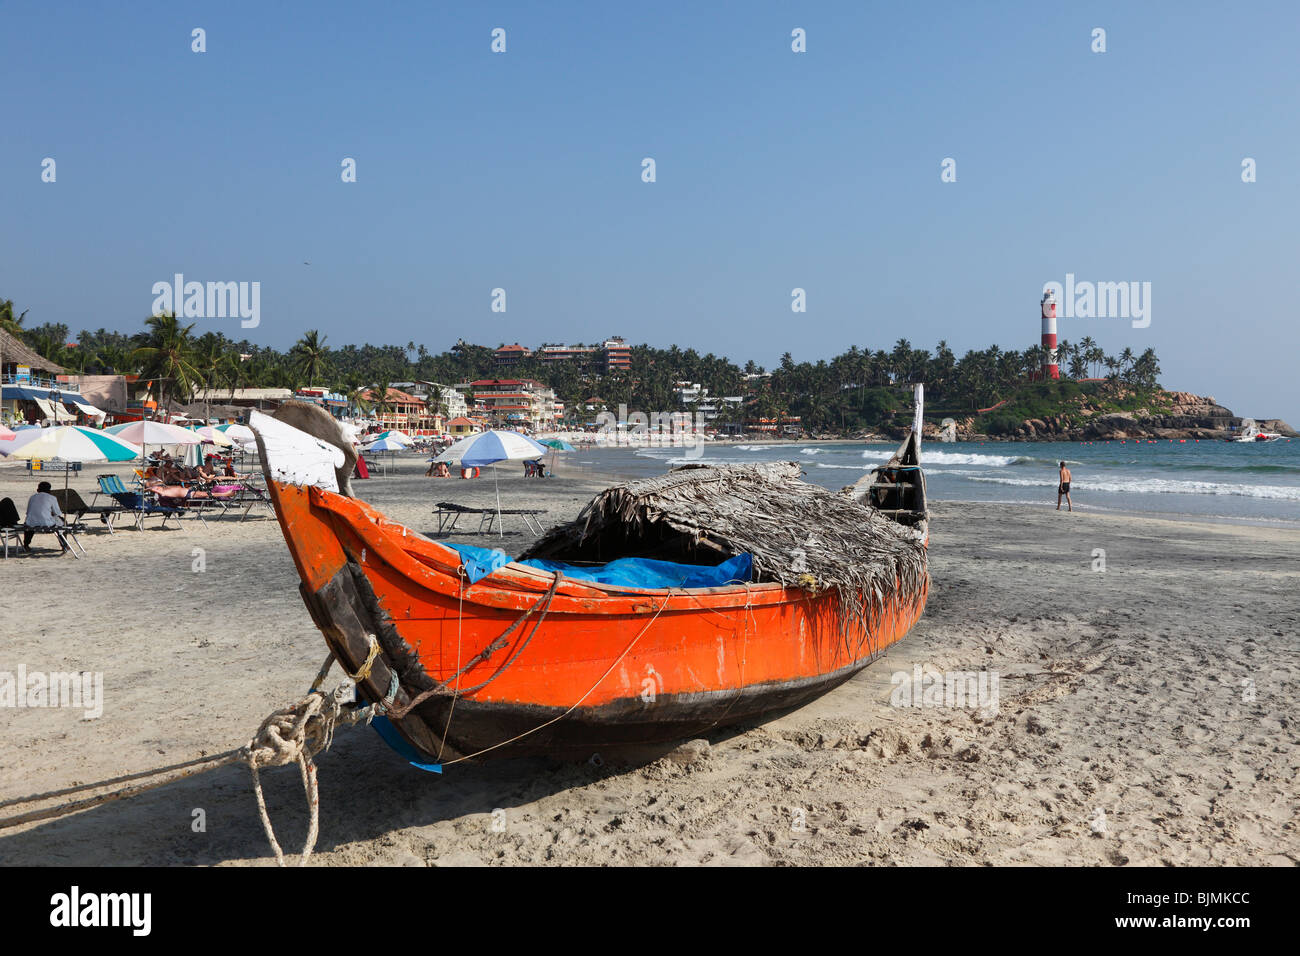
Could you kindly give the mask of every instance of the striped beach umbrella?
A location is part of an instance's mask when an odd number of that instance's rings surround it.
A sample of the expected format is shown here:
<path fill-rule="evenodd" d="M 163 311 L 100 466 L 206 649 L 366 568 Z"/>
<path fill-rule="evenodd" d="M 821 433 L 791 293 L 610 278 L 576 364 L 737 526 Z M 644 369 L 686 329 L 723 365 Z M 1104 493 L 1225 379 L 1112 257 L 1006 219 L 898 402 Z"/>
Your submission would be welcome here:
<path fill-rule="evenodd" d="M 41 459 L 58 459 L 65 462 L 130 461 L 141 455 L 141 449 L 137 446 L 101 430 L 80 426 L 59 426 L 49 428 L 21 430 L 14 439 L 0 442 L 0 455 L 24 460 Z M 65 491 L 68 483 L 67 471 L 65 467 Z"/>
<path fill-rule="evenodd" d="M 140 447 L 105 431 L 81 426 L 60 426 L 48 428 L 22 430 L 11 439 L 0 442 L 0 454 L 19 459 L 57 459 L 73 462 L 106 461 L 128 461 L 140 456 Z"/>
<path fill-rule="evenodd" d="M 225 433 L 212 426 L 196 426 L 188 429 L 198 435 L 203 442 L 212 444 L 219 447 L 232 447 L 236 442 Z"/>
<path fill-rule="evenodd" d="M 129 442 L 139 445 L 192 445 L 201 443 L 202 439 L 193 432 L 183 427 L 153 420 L 139 420 L 112 426 L 108 432 Z"/>
<path fill-rule="evenodd" d="M 139 420 L 111 426 L 107 431 L 127 441 L 141 446 L 140 456 L 143 463 L 146 446 L 199 445 L 203 440 L 198 435 L 186 428 L 154 420 Z"/>

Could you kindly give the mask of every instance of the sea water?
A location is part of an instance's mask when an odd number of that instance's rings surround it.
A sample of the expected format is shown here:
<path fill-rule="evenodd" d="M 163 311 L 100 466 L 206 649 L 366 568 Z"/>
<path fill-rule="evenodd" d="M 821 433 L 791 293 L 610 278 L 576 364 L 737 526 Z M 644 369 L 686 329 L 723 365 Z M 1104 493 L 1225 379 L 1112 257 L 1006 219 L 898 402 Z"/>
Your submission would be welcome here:
<path fill-rule="evenodd" d="M 1072 500 L 1077 510 L 1132 511 L 1221 518 L 1253 523 L 1300 523 L 1300 439 L 1248 444 L 1206 440 L 1136 440 L 1087 443 L 1048 442 L 924 443 L 921 455 L 932 501 L 974 501 L 1055 506 L 1059 461 L 1065 460 L 1072 473 Z M 757 442 L 736 444 L 705 443 L 698 458 L 684 457 L 681 448 L 582 448 L 558 461 L 562 471 L 566 462 L 632 478 L 661 474 L 670 466 L 683 463 L 728 464 L 793 460 L 803 464 L 805 479 L 835 490 L 854 481 L 870 468 L 889 459 L 899 443 L 812 442 L 775 444 Z"/>

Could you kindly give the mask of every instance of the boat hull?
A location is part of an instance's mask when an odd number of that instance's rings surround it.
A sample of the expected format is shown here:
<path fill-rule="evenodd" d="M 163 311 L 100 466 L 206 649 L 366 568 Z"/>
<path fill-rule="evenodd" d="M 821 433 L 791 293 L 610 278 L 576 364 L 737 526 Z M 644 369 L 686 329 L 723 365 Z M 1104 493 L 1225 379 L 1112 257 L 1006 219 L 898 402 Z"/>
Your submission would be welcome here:
<path fill-rule="evenodd" d="M 835 590 L 816 593 L 769 583 L 686 590 L 628 589 L 569 579 L 513 564 L 472 585 L 462 572 L 459 553 L 392 523 L 361 501 L 273 480 L 270 485 L 282 529 L 302 578 L 302 596 L 332 652 L 350 674 L 360 674 L 359 693 L 368 701 L 392 700 L 395 727 L 425 761 L 536 753 L 594 753 L 630 745 L 666 743 L 798 707 L 849 679 L 908 631 L 925 607 L 928 576 L 915 593 L 895 595 L 846 615 Z"/>

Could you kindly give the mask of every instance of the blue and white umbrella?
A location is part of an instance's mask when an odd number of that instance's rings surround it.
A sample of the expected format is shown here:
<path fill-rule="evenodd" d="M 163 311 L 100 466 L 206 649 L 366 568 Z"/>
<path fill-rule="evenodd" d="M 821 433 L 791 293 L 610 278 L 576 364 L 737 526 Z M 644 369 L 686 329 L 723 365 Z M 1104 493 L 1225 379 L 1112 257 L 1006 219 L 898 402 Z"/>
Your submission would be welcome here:
<path fill-rule="evenodd" d="M 492 465 L 502 461 L 519 461 L 539 459 L 547 453 L 548 449 L 536 441 L 517 432 L 505 430 L 491 430 L 464 439 L 454 444 L 433 459 L 436 462 L 459 462 L 462 468 Z M 496 488 L 498 533 L 502 535 L 500 493 L 494 466 L 493 475 Z"/>
<path fill-rule="evenodd" d="M 436 462 L 459 462 L 462 467 L 479 467 L 503 461 L 518 461 L 539 459 L 547 453 L 548 449 L 536 441 L 517 432 L 505 430 L 491 430 L 461 440 L 450 446 L 435 458 Z"/>
<path fill-rule="evenodd" d="M 362 450 L 367 452 L 376 451 L 393 451 L 402 450 L 408 447 L 408 443 L 394 437 L 384 437 L 362 447 Z"/>

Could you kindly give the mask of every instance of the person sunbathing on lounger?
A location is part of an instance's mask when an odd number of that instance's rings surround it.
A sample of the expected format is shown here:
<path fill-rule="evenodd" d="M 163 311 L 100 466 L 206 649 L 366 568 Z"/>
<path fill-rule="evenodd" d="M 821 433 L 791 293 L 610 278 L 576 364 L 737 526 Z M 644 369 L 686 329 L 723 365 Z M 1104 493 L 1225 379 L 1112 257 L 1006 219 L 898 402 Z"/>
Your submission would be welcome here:
<path fill-rule="evenodd" d="M 144 484 L 145 489 L 156 494 L 159 498 L 180 499 L 223 499 L 233 497 L 240 489 L 236 486 L 217 486 L 209 490 L 175 484 L 168 484 L 159 479 L 147 479 Z"/>

